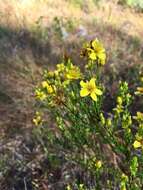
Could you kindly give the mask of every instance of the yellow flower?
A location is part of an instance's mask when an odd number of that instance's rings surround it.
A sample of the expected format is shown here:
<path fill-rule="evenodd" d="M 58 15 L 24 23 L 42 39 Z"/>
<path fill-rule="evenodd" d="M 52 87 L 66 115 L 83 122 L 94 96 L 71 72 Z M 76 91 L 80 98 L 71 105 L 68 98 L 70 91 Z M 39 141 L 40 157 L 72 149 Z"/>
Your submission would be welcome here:
<path fill-rule="evenodd" d="M 55 89 L 54 88 L 53 86 L 49 85 L 47 81 L 43 81 L 42 83 L 42 87 L 47 89 L 47 91 L 49 94 L 53 93 Z"/>
<path fill-rule="evenodd" d="M 123 112 L 123 106 L 118 104 L 116 107 L 117 108 L 112 109 L 118 114 L 121 114 L 119 113 Z"/>
<path fill-rule="evenodd" d="M 123 190 L 127 190 L 126 185 L 129 179 L 128 176 L 123 173 L 121 177 L 120 189 Z"/>
<path fill-rule="evenodd" d="M 53 76 L 54 78 L 54 72 L 53 71 L 49 71 L 47 74 L 47 76 L 52 78 Z"/>
<path fill-rule="evenodd" d="M 142 148 L 143 150 L 143 138 L 141 136 L 137 135 L 136 134 L 136 139 L 133 144 L 133 146 L 135 149 L 140 148 Z"/>
<path fill-rule="evenodd" d="M 82 75 L 79 68 L 75 66 L 71 66 L 73 67 L 67 71 L 66 75 L 67 79 L 72 80 L 76 79 L 80 79 Z"/>
<path fill-rule="evenodd" d="M 46 95 L 41 89 L 36 89 L 35 91 L 35 95 L 37 99 L 42 100 L 46 99 L 47 96 Z"/>
<path fill-rule="evenodd" d="M 102 161 L 98 160 L 99 161 L 96 161 L 95 165 L 97 169 L 100 169 L 102 166 Z"/>
<path fill-rule="evenodd" d="M 126 182 L 128 181 L 128 176 L 123 173 L 122 174 L 121 179 Z"/>
<path fill-rule="evenodd" d="M 36 112 L 36 115 L 34 119 L 33 120 L 33 124 L 34 122 L 35 126 L 38 126 L 42 124 L 42 120 L 41 115 L 39 112 Z"/>
<path fill-rule="evenodd" d="M 97 87 L 95 83 L 95 80 L 97 79 L 93 78 L 91 80 L 86 82 L 82 81 L 80 83 L 81 87 L 82 87 L 80 91 L 80 96 L 83 97 L 90 95 L 93 100 L 96 101 L 97 101 L 97 94 L 98 96 L 102 95 L 102 91 L 99 89 Z"/>
<path fill-rule="evenodd" d="M 137 87 L 137 91 L 134 93 L 137 95 L 143 95 L 143 87 Z"/>
<path fill-rule="evenodd" d="M 123 102 L 122 97 L 118 96 L 117 99 L 117 103 L 120 105 L 122 105 Z"/>
<path fill-rule="evenodd" d="M 96 39 L 90 42 L 91 43 L 86 43 L 82 51 L 81 52 L 81 56 L 86 56 L 90 59 L 94 61 L 96 61 L 97 59 L 98 63 L 99 64 L 104 65 L 105 63 L 106 58 L 106 54 L 105 49 L 102 44 L 98 39 Z"/>
<path fill-rule="evenodd" d="M 106 124 L 109 128 L 112 124 L 112 122 L 111 118 L 109 118 L 106 120 Z"/>
<path fill-rule="evenodd" d="M 58 77 L 59 76 L 59 72 L 60 71 L 56 70 L 54 72 L 55 77 Z"/>
<path fill-rule="evenodd" d="M 72 190 L 72 187 L 69 185 L 67 185 L 66 190 Z"/>
<path fill-rule="evenodd" d="M 136 119 L 138 121 L 143 121 L 143 113 L 139 112 L 137 112 L 137 115 L 132 118 Z"/>
<path fill-rule="evenodd" d="M 91 42 L 91 46 L 92 50 L 90 55 L 88 56 L 93 60 L 99 59 L 101 65 L 104 65 L 105 63 L 106 55 L 105 50 L 102 44 L 101 45 L 101 41 L 100 43 L 96 38 L 95 40 Z"/>
<path fill-rule="evenodd" d="M 57 64 L 57 71 L 60 72 L 64 71 L 65 70 L 65 66 L 62 62 L 61 64 Z"/>
<path fill-rule="evenodd" d="M 134 148 L 136 149 L 142 147 L 142 146 L 141 142 L 140 142 L 136 140 L 135 140 L 133 144 Z"/>

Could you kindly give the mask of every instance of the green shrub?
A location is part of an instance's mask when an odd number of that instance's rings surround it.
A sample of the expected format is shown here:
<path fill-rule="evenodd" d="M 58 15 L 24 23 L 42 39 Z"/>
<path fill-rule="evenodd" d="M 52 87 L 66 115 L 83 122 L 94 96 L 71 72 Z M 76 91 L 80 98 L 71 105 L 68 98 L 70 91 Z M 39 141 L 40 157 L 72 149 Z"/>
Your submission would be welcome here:
<path fill-rule="evenodd" d="M 66 57 L 61 64 L 57 64 L 56 71 L 45 71 L 44 74 L 42 83 L 35 88 L 35 96 L 39 104 L 39 110 L 34 117 L 33 121 L 37 127 L 35 131 L 38 139 L 49 158 L 54 165 L 60 164 L 58 155 L 63 155 L 65 161 L 74 162 L 91 176 L 94 186 L 92 189 L 110 189 L 119 188 L 122 190 L 130 189 L 131 190 L 141 190 L 143 186 L 143 177 L 142 173 L 143 165 L 143 113 L 139 112 L 139 111 L 135 114 L 131 112 L 135 96 L 143 96 L 143 77 L 141 77 L 141 83 L 136 92 L 131 94 L 128 83 L 123 81 L 119 81 L 119 86 L 116 95 L 116 101 L 113 108 L 111 108 L 112 111 L 108 113 L 105 110 L 104 102 L 108 102 L 108 97 L 106 97 L 106 88 L 101 80 L 104 78 L 102 71 L 106 62 L 106 53 L 102 44 L 97 39 L 89 43 L 85 44 L 81 52 L 81 56 L 87 60 L 85 67 L 81 69 L 73 64 L 70 59 Z M 50 120 L 48 123 L 44 117 L 46 114 L 57 126 L 50 126 Z M 75 189 L 74 181 L 71 185 L 67 184 L 67 189 Z M 77 184 L 83 189 L 89 189 L 88 185 Z"/>
<path fill-rule="evenodd" d="M 134 8 L 139 11 L 143 11 L 143 1 L 141 0 L 121 0 L 118 2 L 124 5 L 126 5 L 132 8 Z"/>

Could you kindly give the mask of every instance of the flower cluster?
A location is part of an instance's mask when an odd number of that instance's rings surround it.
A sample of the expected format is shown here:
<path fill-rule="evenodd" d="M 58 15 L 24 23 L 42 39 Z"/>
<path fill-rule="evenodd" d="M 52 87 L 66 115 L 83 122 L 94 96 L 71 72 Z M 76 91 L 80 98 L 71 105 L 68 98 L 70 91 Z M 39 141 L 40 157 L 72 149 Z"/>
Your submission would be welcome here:
<path fill-rule="evenodd" d="M 105 49 L 102 44 L 98 39 L 96 39 L 90 42 L 91 43 L 86 43 L 84 46 L 83 50 L 81 52 L 81 56 L 85 56 L 88 57 L 89 60 L 95 61 L 99 64 L 104 65 L 106 60 L 106 54 Z"/>
<path fill-rule="evenodd" d="M 85 82 L 82 80 L 80 79 L 86 79 L 81 72 L 79 67 L 73 65 L 70 59 L 68 59 L 67 62 L 64 61 L 56 66 L 56 70 L 52 71 L 45 71 L 44 74 L 44 79 L 41 83 L 35 90 L 35 94 L 36 98 L 43 102 L 47 103 L 45 104 L 49 103 L 49 105 L 59 105 L 63 103 L 64 103 L 65 97 L 66 96 L 68 95 L 69 91 L 65 89 L 70 89 L 70 87 L 75 80 L 77 82 L 74 82 L 80 84 L 81 88 L 79 92 L 78 92 L 81 97 L 89 96 L 93 99 L 92 100 L 96 101 L 98 100 L 98 96 L 101 96 L 103 93 L 99 86 L 97 86 L 96 81 L 96 76 L 92 77 L 90 80 Z M 74 94 L 73 90 L 71 94 L 74 95 Z"/>

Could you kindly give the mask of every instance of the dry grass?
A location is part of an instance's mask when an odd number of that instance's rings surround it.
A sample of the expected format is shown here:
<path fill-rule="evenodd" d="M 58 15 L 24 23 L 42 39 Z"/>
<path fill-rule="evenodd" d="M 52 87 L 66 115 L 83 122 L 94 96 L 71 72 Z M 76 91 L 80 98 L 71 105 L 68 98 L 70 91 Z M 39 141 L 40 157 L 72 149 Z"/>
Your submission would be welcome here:
<path fill-rule="evenodd" d="M 132 10 L 127 8 L 126 9 L 118 5 L 117 6 L 117 1 L 113 0 L 104 2 L 100 5 L 100 9 L 94 5 L 92 0 L 83 2 L 82 9 L 74 4 L 68 1 L 64 0 L 53 1 L 55 0 L 25 0 L 21 1 L 15 0 L 0 0 L 0 12 L 1 16 L 0 20 L 0 24 L 8 27 L 17 28 L 21 29 L 22 28 L 30 29 L 41 16 L 43 17 L 43 25 L 47 26 L 51 25 L 52 22 L 55 17 L 69 19 L 73 18 L 81 22 L 86 23 L 92 23 L 95 19 L 102 23 L 105 23 L 113 25 L 118 29 L 124 30 L 127 34 L 131 35 L 142 36 L 143 32 L 142 27 L 143 29 L 143 14 L 136 13 Z"/>

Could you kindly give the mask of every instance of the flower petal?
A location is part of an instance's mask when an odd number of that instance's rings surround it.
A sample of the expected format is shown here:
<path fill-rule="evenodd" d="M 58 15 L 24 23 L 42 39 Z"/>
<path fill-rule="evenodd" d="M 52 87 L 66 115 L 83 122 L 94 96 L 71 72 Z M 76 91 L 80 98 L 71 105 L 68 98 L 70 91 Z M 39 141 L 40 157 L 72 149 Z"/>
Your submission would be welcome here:
<path fill-rule="evenodd" d="M 91 78 L 89 82 L 90 86 L 93 86 L 91 87 L 96 88 L 95 81 L 97 80 L 95 78 Z"/>
<path fill-rule="evenodd" d="M 100 52 L 98 55 L 98 58 L 102 60 L 105 60 L 106 58 L 106 54 L 104 52 Z"/>
<path fill-rule="evenodd" d="M 96 88 L 95 91 L 96 94 L 98 95 L 102 95 L 102 91 L 100 89 Z"/>
<path fill-rule="evenodd" d="M 101 65 L 104 65 L 105 64 L 106 56 L 105 52 L 101 52 L 98 54 L 98 58 L 99 60 Z"/>
<path fill-rule="evenodd" d="M 135 140 L 133 144 L 134 148 L 138 148 L 142 146 L 140 142 L 136 140 Z"/>
<path fill-rule="evenodd" d="M 89 95 L 89 91 L 85 88 L 84 88 L 80 90 L 80 95 L 81 97 L 85 97 L 85 96 Z"/>
<path fill-rule="evenodd" d="M 91 44 L 94 49 L 98 46 L 96 45 L 100 43 L 99 42 L 98 39 L 96 39 L 92 41 Z"/>
<path fill-rule="evenodd" d="M 80 81 L 80 83 L 81 87 L 85 88 L 87 85 L 87 83 L 83 81 Z"/>
<path fill-rule="evenodd" d="M 95 93 L 93 93 L 95 92 L 91 93 L 91 95 L 90 95 L 93 100 L 96 101 L 97 101 L 97 97 Z"/>
<path fill-rule="evenodd" d="M 95 52 L 93 52 L 89 54 L 89 58 L 92 60 L 96 60 L 97 58 L 97 56 Z"/>

